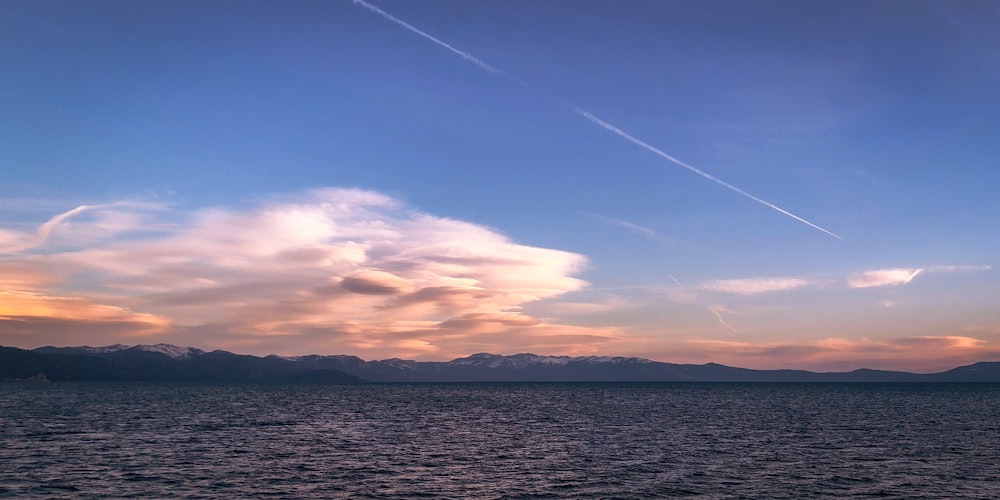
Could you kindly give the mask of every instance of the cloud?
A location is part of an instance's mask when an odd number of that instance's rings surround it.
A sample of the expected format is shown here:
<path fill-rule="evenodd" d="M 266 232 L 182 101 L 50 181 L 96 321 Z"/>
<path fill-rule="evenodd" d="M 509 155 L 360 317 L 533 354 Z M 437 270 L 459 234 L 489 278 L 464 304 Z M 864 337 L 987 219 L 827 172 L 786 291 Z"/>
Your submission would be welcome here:
<path fill-rule="evenodd" d="M 284 352 L 349 352 L 370 357 L 444 352 L 438 344 L 459 334 L 489 336 L 516 329 L 556 335 L 562 325 L 546 324 L 519 312 L 525 304 L 582 289 L 586 283 L 574 276 L 587 265 L 583 255 L 519 244 L 490 228 L 419 212 L 382 193 L 353 189 L 323 189 L 270 198 L 248 208 L 217 207 L 187 211 L 122 204 L 71 210 L 46 221 L 47 237 L 34 247 L 8 253 L 0 265 L 9 270 L 0 281 L 5 322 L 0 328 L 0 343 L 21 345 L 64 344 L 53 322 L 69 321 L 116 325 L 105 334 L 92 327 L 89 344 L 114 343 L 120 335 L 158 334 L 163 341 L 197 340 L 196 345 L 240 346 L 257 353 L 255 346 L 284 346 Z M 454 340 L 448 340 L 450 352 L 464 354 Z M 30 232 L 10 230 L 14 238 L 31 237 Z"/>
<path fill-rule="evenodd" d="M 864 288 L 888 286 L 895 286 L 908 283 L 924 270 L 920 268 L 896 268 L 892 269 L 871 270 L 850 275 L 847 279 L 847 285 L 852 288 Z"/>
<path fill-rule="evenodd" d="M 985 271 L 992 270 L 992 265 L 939 265 L 937 266 L 933 266 L 926 268 L 926 271 L 931 272 L 962 272 Z"/>
<path fill-rule="evenodd" d="M 691 339 L 679 341 L 674 353 L 675 359 L 687 359 L 693 362 L 713 361 L 734 366 L 769 369 L 775 367 L 796 368 L 817 371 L 847 371 L 863 368 L 932 372 L 939 371 L 984 360 L 1000 358 L 1000 343 L 975 337 L 946 335 L 942 336 L 918 336 L 877 339 L 863 338 L 857 339 L 833 337 L 813 341 L 755 342 L 728 340 Z"/>
<path fill-rule="evenodd" d="M 30 234 L 6 230 L 0 231 L 0 254 L 9 253 L 17 253 L 40 245 L 46 242 L 49 238 L 53 230 L 72 217 L 98 207 L 94 207 L 85 205 L 82 205 L 65 212 L 58 214 L 39 226 L 34 234 Z"/>
<path fill-rule="evenodd" d="M 563 317 L 582 316 L 591 316 L 609 312 L 626 311 L 635 307 L 635 302 L 613 294 L 605 294 L 597 297 L 592 297 L 588 300 L 571 301 L 557 300 L 545 301 L 534 304 L 529 308 L 546 316 L 559 316 Z"/>
<path fill-rule="evenodd" d="M 818 282 L 800 278 L 784 277 L 786 278 L 755 278 L 720 280 L 705 282 L 698 286 L 703 290 L 712 292 L 744 295 L 751 295 L 791 290 L 811 286 L 815 286 Z"/>
<path fill-rule="evenodd" d="M 615 222 L 619 225 L 634 232 L 652 239 L 658 239 L 659 237 L 657 233 L 653 230 L 647 227 L 635 224 L 627 221 L 620 220 Z"/>
<path fill-rule="evenodd" d="M 149 213 L 158 211 L 164 208 L 162 204 L 127 200 L 107 204 L 89 205 L 81 205 L 56 215 L 39 225 L 34 232 L 16 231 L 0 228 L 0 254 L 16 254 L 37 249 L 46 244 L 49 248 L 61 245 L 72 246 L 114 235 L 132 231 L 147 232 L 154 228 L 146 223 Z M 83 219 L 82 223 L 76 222 Z"/>
<path fill-rule="evenodd" d="M 64 345 L 68 342 L 78 345 L 99 336 L 112 336 L 118 339 L 131 339 L 159 334 L 169 330 L 170 320 L 157 315 L 135 312 L 127 308 L 99 303 L 83 298 L 13 290 L 6 287 L 0 291 L 0 343 L 7 345 L 36 345 L 51 344 Z"/>
<path fill-rule="evenodd" d="M 916 336 L 894 339 L 892 339 L 886 343 L 890 346 L 906 348 L 914 347 L 934 349 L 973 349 L 978 348 L 987 344 L 984 340 L 976 338 L 963 336 Z"/>
<path fill-rule="evenodd" d="M 249 205 L 190 209 L 138 203 L 91 204 L 87 210 L 54 210 L 57 216 L 39 216 L 35 226 L 9 223 L 0 230 L 5 241 L 35 241 L 39 226 L 48 224 L 47 236 L 38 244 L 0 255 L 0 344 L 17 346 L 102 344 L 164 342 L 258 354 L 346 353 L 370 359 L 390 357 L 446 359 L 483 351 L 510 353 L 533 351 L 545 354 L 634 354 L 672 361 L 699 360 L 750 366 L 844 367 L 859 363 L 879 367 L 901 364 L 906 355 L 927 364 L 965 361 L 997 352 L 995 342 L 971 330 L 967 337 L 917 336 L 888 341 L 771 342 L 760 330 L 774 309 L 751 303 L 770 294 L 817 288 L 832 293 L 849 293 L 859 285 L 886 286 L 911 280 L 918 268 L 883 269 L 836 277 L 760 277 L 679 283 L 617 289 L 592 290 L 578 276 L 588 263 L 580 254 L 519 244 L 495 230 L 472 223 L 426 214 L 380 193 L 354 189 L 322 189 L 270 197 Z M 754 310 L 736 325 L 743 343 L 717 344 L 690 336 L 733 332 L 729 315 Z M 921 268 L 926 272 L 966 272 L 987 270 L 989 266 L 950 265 Z M 790 313 L 796 302 L 786 302 L 781 314 Z M 678 303 L 664 308 L 663 295 Z"/>
<path fill-rule="evenodd" d="M 0 317 L 13 321 L 29 322 L 37 318 L 56 320 L 102 323 L 128 322 L 146 325 L 143 330 L 161 330 L 169 323 L 165 319 L 152 315 L 132 312 L 126 308 L 95 303 L 78 297 L 55 296 L 13 291 L 0 291 Z"/>
<path fill-rule="evenodd" d="M 341 278 L 341 286 L 345 289 L 354 293 L 374 295 L 394 295 L 406 293 L 412 291 L 414 287 L 410 282 L 393 274 L 377 270 L 363 270 Z"/>
<path fill-rule="evenodd" d="M 526 315 L 494 312 L 492 313 L 471 313 L 442 322 L 439 326 L 444 329 L 461 331 L 463 335 L 474 333 L 497 332 L 504 331 L 509 327 L 535 326 L 541 322 L 537 319 Z"/>
<path fill-rule="evenodd" d="M 896 268 L 869 270 L 850 274 L 846 278 L 828 279 L 817 279 L 794 277 L 759 277 L 705 281 L 691 287 L 684 287 L 677 283 L 678 288 L 663 292 L 670 298 L 678 303 L 697 303 L 701 301 L 701 293 L 706 292 L 749 296 L 754 295 L 808 288 L 847 288 L 851 289 L 896 286 L 909 283 L 917 276 L 925 272 L 945 273 L 983 271 L 992 269 L 989 265 L 946 265 L 924 268 Z M 889 307 L 895 305 L 894 301 L 883 301 L 882 306 Z"/>
<path fill-rule="evenodd" d="M 604 222 L 621 227 L 649 239 L 657 241 L 663 241 L 663 238 L 654 230 L 650 228 L 637 224 L 628 221 L 606 217 L 599 215 L 594 216 Z"/>

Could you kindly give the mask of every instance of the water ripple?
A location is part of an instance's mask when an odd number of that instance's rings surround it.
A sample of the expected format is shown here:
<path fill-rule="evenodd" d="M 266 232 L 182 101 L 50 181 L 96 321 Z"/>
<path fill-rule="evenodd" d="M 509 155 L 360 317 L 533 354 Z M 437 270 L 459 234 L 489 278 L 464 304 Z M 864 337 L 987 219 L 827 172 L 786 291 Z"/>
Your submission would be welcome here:
<path fill-rule="evenodd" d="M 890 498 L 990 498 L 1000 496 L 996 481 L 1000 436 L 1000 385 L 674 384 L 440 384 L 280 387 L 148 384 L 30 384 L 0 384 L 0 496 L 11 498 L 214 498 L 227 497 L 338 498 L 550 498 L 760 497 L 779 498 L 880 496 Z"/>

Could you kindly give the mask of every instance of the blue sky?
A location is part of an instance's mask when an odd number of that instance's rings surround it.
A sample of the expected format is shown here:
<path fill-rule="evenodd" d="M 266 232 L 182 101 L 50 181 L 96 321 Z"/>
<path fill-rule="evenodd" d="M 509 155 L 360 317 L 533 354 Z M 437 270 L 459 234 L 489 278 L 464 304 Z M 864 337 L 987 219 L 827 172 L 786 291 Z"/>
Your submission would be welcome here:
<path fill-rule="evenodd" d="M 327 0 L 284 2 L 0 2 L 0 267 L 3 271 L 0 344 L 21 346 L 164 342 L 264 354 L 345 353 L 370 358 L 447 359 L 476 352 L 635 355 L 676 362 L 717 362 L 756 367 L 939 369 L 970 361 L 1000 358 L 1000 283 L 993 268 L 1000 245 L 999 157 L 1000 103 L 999 7 L 993 2 L 577 2 L 371 2 L 425 37 L 356 2 Z M 578 107 L 675 158 L 836 235 L 838 239 L 692 172 L 584 118 Z"/>

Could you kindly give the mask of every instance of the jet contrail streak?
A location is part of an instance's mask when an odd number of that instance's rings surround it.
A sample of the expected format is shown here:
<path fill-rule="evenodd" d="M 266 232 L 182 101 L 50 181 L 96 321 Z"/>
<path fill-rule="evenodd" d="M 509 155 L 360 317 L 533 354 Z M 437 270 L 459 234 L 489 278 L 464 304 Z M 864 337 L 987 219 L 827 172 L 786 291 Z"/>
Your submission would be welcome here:
<path fill-rule="evenodd" d="M 580 108 L 568 106 L 578 114 L 595 124 L 671 162 L 748 198 L 838 239 L 842 239 L 840 236 L 807 220 L 711 175 L 674 157 L 651 145 L 634 137 L 615 126 Z M 469 54 L 431 35 L 363 0 L 351 0 L 356 4 L 361 6 L 396 24 L 405 28 L 414 33 L 443 47 L 483 70 L 522 85 L 527 85 L 523 82 Z"/>
<path fill-rule="evenodd" d="M 356 4 L 361 6 L 398 25 L 403 27 L 412 32 L 443 47 L 483 70 L 502 77 L 522 85 L 526 85 L 523 82 L 488 64 L 468 53 L 458 49 L 451 45 L 427 33 L 404 21 L 367 2 L 363 0 L 351 0 Z"/>
<path fill-rule="evenodd" d="M 576 107 L 571 107 L 575 112 L 601 127 L 675 164 L 759 203 L 838 239 L 842 239 L 840 236 L 807 220 L 779 207 L 774 204 L 753 195 L 735 186 L 713 176 L 668 154 L 657 148 L 629 134 L 617 127 L 601 119 L 589 112 Z"/>

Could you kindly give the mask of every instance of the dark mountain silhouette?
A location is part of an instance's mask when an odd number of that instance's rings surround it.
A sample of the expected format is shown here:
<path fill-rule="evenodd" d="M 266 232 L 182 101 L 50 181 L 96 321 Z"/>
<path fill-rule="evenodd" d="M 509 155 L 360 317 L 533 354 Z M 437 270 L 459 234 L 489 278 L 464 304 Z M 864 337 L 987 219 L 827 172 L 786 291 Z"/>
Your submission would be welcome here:
<path fill-rule="evenodd" d="M 1000 381 L 1000 362 L 982 362 L 959 367 L 943 372 L 924 376 L 930 381 L 945 382 L 996 382 Z"/>
<path fill-rule="evenodd" d="M 577 357 L 519 354 L 507 356 L 482 353 L 446 362 L 421 362 L 397 359 L 366 361 L 354 356 L 338 355 L 327 356 L 315 355 L 292 357 L 239 355 L 220 350 L 205 352 L 197 349 L 158 344 L 157 345 L 89 347 L 43 347 L 32 350 L 0 347 L 0 380 L 46 379 L 53 381 L 179 381 L 202 382 L 304 383 L 407 382 L 1000 382 L 1000 362 L 983 362 L 933 374 L 922 374 L 864 369 L 847 372 L 822 373 L 800 370 L 754 370 L 711 363 L 699 365 L 667 363 L 632 357 Z"/>
<path fill-rule="evenodd" d="M 162 345 L 122 347 L 120 349 L 83 347 L 75 348 L 44 347 L 30 351 L 0 346 L 0 380 L 23 380 L 43 378 L 50 381 L 174 381 L 197 382 L 313 383 L 355 383 L 361 381 L 356 377 L 332 369 L 321 369 L 316 373 L 296 362 L 274 357 L 261 358 L 253 356 L 238 355 L 223 351 L 204 352 L 196 349 L 178 348 Z"/>
<path fill-rule="evenodd" d="M 1000 381 L 1000 363 L 983 363 L 975 378 L 968 376 L 963 378 L 942 374 L 926 375 L 900 372 L 869 370 L 835 373 L 820 373 L 801 370 L 757 370 L 738 368 L 712 363 L 701 365 L 662 363 L 640 358 L 540 356 L 529 354 L 520 354 L 509 356 L 482 353 L 446 362 L 419 362 L 395 359 L 366 362 L 353 356 L 307 356 L 296 359 L 314 368 L 330 368 L 352 374 L 369 381 L 390 382 L 501 382 L 505 381 L 546 382 L 598 381 L 607 382 L 851 382 Z"/>

